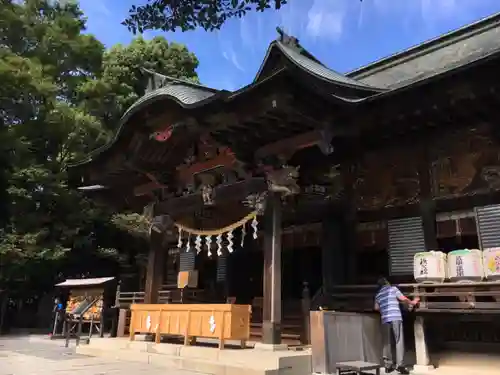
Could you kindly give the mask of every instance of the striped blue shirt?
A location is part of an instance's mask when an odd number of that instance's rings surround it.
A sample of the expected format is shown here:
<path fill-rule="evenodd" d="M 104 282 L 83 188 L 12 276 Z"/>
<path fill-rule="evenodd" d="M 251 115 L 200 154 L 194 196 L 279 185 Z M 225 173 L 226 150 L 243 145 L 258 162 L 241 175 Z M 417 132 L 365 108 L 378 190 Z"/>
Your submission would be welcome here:
<path fill-rule="evenodd" d="M 387 285 L 381 288 L 376 295 L 375 300 L 378 305 L 379 304 L 382 323 L 389 323 L 395 321 L 402 321 L 402 317 L 399 300 L 397 299 L 403 296 L 399 289 L 396 287 Z"/>

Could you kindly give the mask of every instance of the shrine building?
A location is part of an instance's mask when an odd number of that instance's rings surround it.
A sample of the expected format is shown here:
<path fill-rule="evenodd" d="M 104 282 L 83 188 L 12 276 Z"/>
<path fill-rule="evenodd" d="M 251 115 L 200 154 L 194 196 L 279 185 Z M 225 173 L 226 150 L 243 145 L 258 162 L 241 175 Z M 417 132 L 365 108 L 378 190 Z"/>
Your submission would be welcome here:
<path fill-rule="evenodd" d="M 414 254 L 428 250 L 482 249 L 500 247 L 500 129 L 495 111 L 500 100 L 500 30 L 500 13 L 345 74 L 329 69 L 302 46 L 297 39 L 282 33 L 271 43 L 252 83 L 234 92 L 215 89 L 143 69 L 144 78 L 148 81 L 146 93 L 124 113 L 113 140 L 70 168 L 81 177 L 80 188 L 92 197 L 121 211 L 141 212 L 151 220 L 150 248 L 145 281 L 134 288 L 123 279 L 120 290 L 123 307 L 134 296 L 133 302 L 159 303 L 164 302 L 232 303 L 252 305 L 252 338 L 268 343 L 307 342 L 303 325 L 308 310 L 331 304 L 341 287 L 373 285 L 380 275 L 388 275 L 395 283 L 414 283 Z M 464 330 L 458 337 L 445 336 L 440 342 L 500 341 L 500 324 L 488 320 L 487 336 L 471 338 Z M 197 271 L 196 284 L 179 292 L 176 278 L 180 271 Z M 447 322 L 459 328 L 469 315 L 463 312 Z M 356 310 L 356 304 L 346 297 L 345 308 Z M 447 314 L 449 306 L 439 308 Z"/>

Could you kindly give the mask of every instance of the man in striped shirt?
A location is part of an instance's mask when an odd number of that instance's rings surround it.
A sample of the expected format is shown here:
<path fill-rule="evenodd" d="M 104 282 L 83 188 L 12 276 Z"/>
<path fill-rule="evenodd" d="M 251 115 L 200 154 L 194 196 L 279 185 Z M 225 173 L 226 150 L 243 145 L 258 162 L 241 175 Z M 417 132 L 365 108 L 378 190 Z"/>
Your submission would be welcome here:
<path fill-rule="evenodd" d="M 390 373 L 396 370 L 401 374 L 410 374 L 403 362 L 405 352 L 403 330 L 402 315 L 400 307 L 400 303 L 404 303 L 413 306 L 417 304 L 419 300 L 411 300 L 404 296 L 397 287 L 391 285 L 386 278 L 380 278 L 378 282 L 379 288 L 375 298 L 375 310 L 379 311 L 381 315 L 384 342 L 383 351 L 386 373 Z M 396 359 L 395 367 L 392 354 L 392 341 L 395 345 Z"/>

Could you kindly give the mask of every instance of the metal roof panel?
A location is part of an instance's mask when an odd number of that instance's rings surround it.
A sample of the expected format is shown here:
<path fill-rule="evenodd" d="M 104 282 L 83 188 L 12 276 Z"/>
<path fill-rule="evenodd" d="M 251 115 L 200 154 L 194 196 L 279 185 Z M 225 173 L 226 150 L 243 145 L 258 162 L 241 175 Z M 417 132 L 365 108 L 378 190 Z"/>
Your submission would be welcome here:
<path fill-rule="evenodd" d="M 115 279 L 115 277 L 102 277 L 101 278 L 97 278 L 75 279 L 68 279 L 65 281 L 57 284 L 54 286 L 61 287 L 82 286 L 92 286 L 101 285 Z"/>

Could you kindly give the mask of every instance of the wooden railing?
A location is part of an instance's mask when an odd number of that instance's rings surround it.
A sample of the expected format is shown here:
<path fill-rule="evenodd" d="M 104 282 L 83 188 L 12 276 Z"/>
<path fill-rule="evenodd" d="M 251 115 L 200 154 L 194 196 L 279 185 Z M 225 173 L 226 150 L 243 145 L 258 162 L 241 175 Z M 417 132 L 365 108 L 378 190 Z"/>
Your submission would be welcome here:
<path fill-rule="evenodd" d="M 204 294 L 203 290 L 193 289 L 182 290 L 176 289 L 174 290 L 162 290 L 158 292 L 158 303 L 162 304 L 169 303 L 182 303 L 205 302 L 203 299 Z M 144 303 L 145 293 L 144 291 L 124 292 L 118 291 L 115 304 L 117 308 L 128 308 L 131 304 Z"/>
<path fill-rule="evenodd" d="M 282 308 L 283 314 L 282 325 L 284 336 L 303 344 L 310 344 L 309 321 L 309 313 L 311 309 L 311 300 L 307 283 L 304 283 L 301 299 L 289 300 L 284 300 Z M 179 303 L 213 303 L 204 292 L 203 290 L 189 289 L 181 290 L 176 289 L 172 290 L 162 290 L 158 292 L 158 304 Z M 121 325 L 118 329 L 119 335 L 123 335 L 127 330 L 129 318 L 129 314 L 126 310 L 133 304 L 144 303 L 145 291 L 123 292 L 117 290 L 115 305 L 116 308 L 123 310 L 120 314 Z M 252 324 L 256 331 L 261 332 L 262 321 L 263 297 L 255 297 L 252 303 L 252 314 L 251 318 Z M 233 303 L 234 298 L 229 297 L 227 303 Z"/>
<path fill-rule="evenodd" d="M 449 283 L 425 284 L 399 284 L 398 288 L 407 296 L 420 298 L 420 305 L 414 310 L 418 313 L 478 313 L 483 314 L 487 313 L 500 314 L 500 282 L 485 282 Z M 373 311 L 375 295 L 378 287 L 374 285 L 347 285 L 345 286 L 337 286 L 322 294 L 321 298 L 315 297 L 315 303 L 322 307 L 336 310 L 357 311 Z"/>

